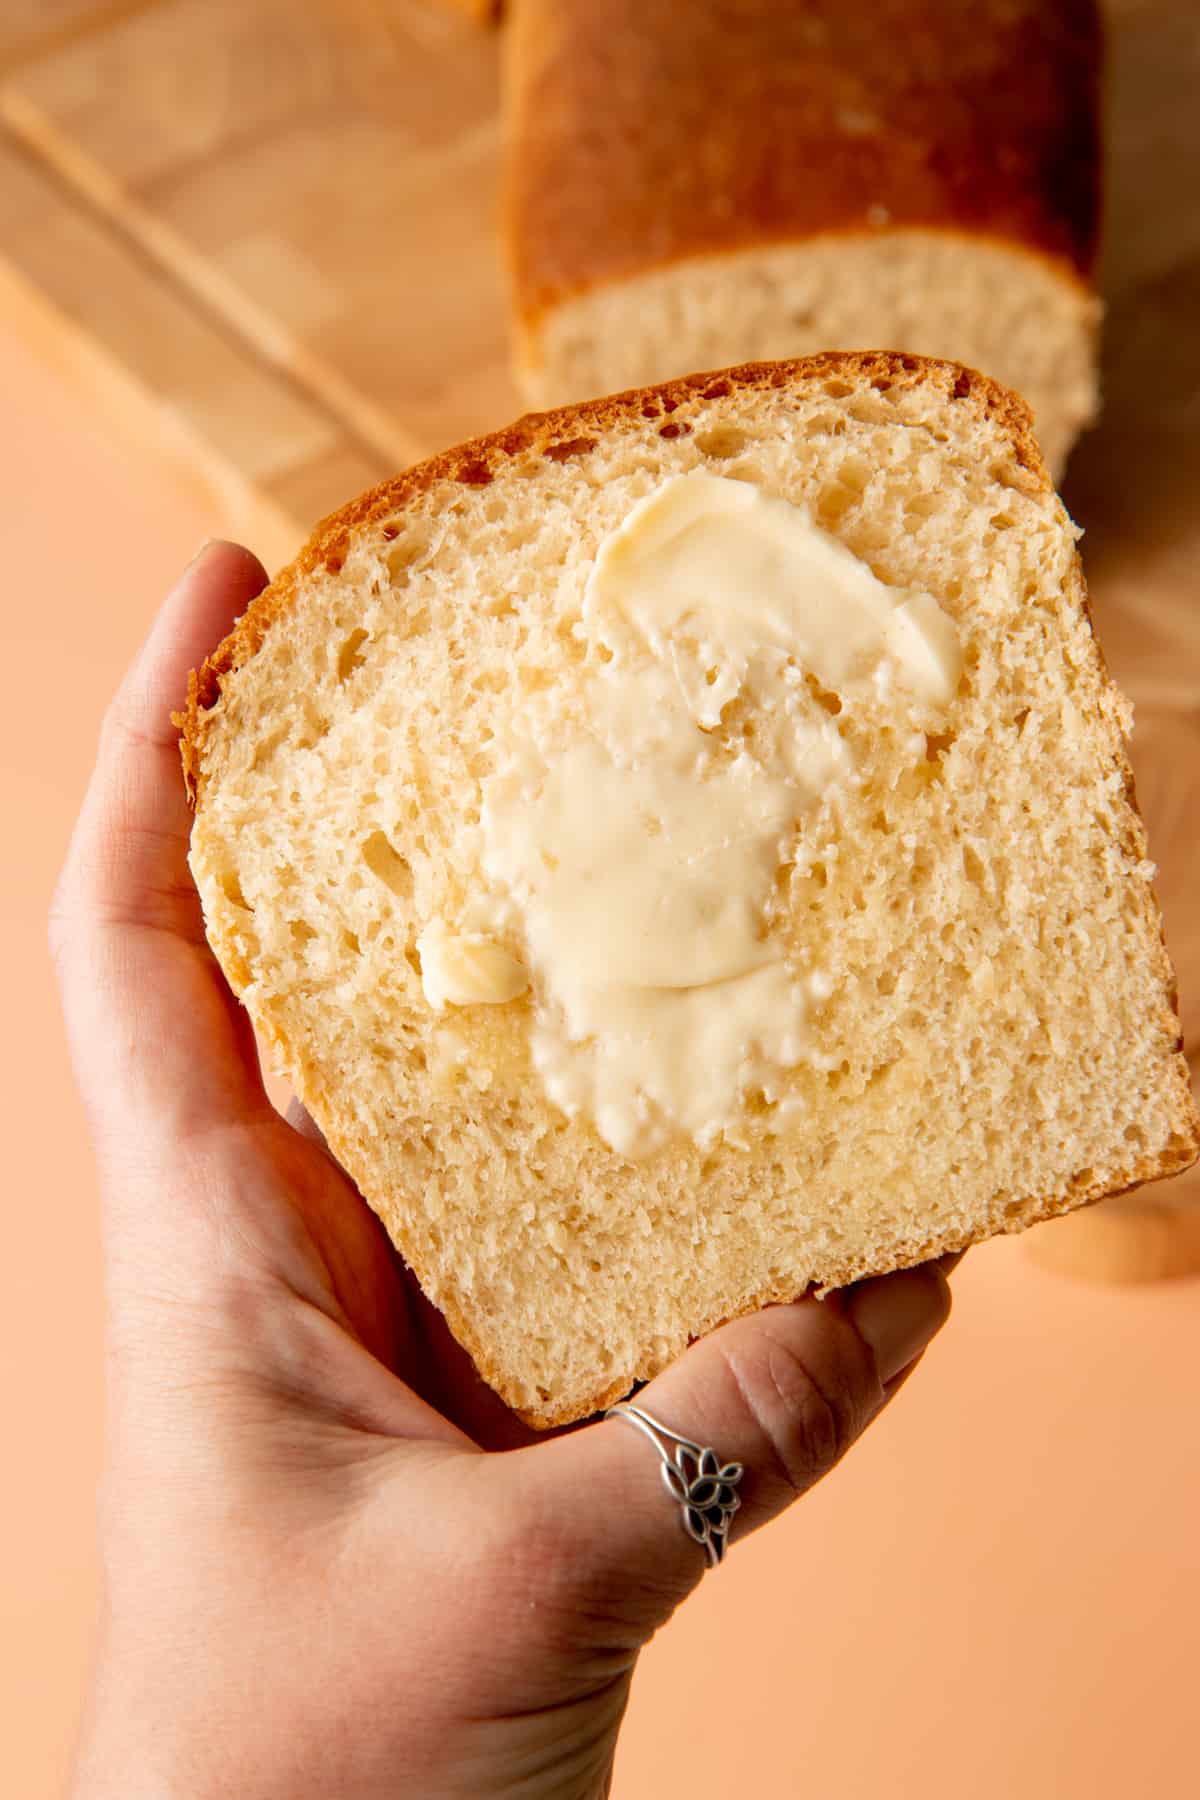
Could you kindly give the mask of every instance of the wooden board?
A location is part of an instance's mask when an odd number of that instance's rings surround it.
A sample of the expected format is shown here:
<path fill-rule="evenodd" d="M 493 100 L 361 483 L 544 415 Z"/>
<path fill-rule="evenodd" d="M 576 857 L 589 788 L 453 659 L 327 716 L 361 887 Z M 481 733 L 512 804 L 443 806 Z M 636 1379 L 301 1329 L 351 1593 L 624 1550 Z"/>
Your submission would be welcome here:
<path fill-rule="evenodd" d="M 255 0 L 159 0 L 15 71 L 0 87 L 0 124 L 124 245 L 231 336 L 340 420 L 348 437 L 383 468 L 394 469 L 447 441 L 502 422 L 519 406 L 508 373 L 504 287 L 492 227 L 499 127 L 497 49 L 494 38 L 431 0 Z M 324 511 L 347 495 L 331 486 L 317 506 Z"/>
<path fill-rule="evenodd" d="M 11 0 L 0 17 L 0 254 L 22 292 L 37 291 L 77 344 L 89 340 L 209 469 L 261 501 L 273 523 L 269 554 L 351 494 L 429 450 L 504 421 L 520 408 L 508 371 L 504 280 L 494 227 L 499 142 L 497 39 L 444 0 Z M 1191 1031 L 1200 1028 L 1200 954 L 1192 861 L 1200 684 L 1200 268 L 1200 208 L 1193 187 L 1200 156 L 1200 15 L 1193 0 L 1109 0 L 1111 35 L 1104 419 L 1073 460 L 1065 497 L 1082 524 L 1098 627 L 1114 670 L 1151 724 L 1134 743 Z M 1193 1206 L 1200 1183 L 1186 1177 L 1154 1197 Z M 1059 1247 L 1083 1219 L 1054 1226 Z"/>

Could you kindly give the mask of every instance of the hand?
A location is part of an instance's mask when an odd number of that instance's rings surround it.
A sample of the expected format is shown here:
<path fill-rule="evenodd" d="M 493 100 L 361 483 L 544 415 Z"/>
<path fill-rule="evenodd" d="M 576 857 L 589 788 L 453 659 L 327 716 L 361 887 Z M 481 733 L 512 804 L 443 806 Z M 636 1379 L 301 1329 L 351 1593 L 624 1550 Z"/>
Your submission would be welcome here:
<path fill-rule="evenodd" d="M 52 913 L 52 943 L 101 1178 L 108 1291 L 109 1454 L 100 1507 L 107 1609 L 74 1790 L 76 1799 L 371 1797 L 592 1796 L 607 1793 L 615 1742 L 638 1652 L 705 1572 L 704 1554 L 683 1532 L 648 1444 L 622 1421 L 600 1422 L 536 1441 L 482 1384 L 417 1289 L 371 1213 L 313 1133 L 280 1118 L 266 1097 L 250 1026 L 209 952 L 186 860 L 189 820 L 171 715 L 187 676 L 265 581 L 248 552 L 219 543 L 205 549 L 172 593 L 111 707 Z M 644 1404 L 672 1425 L 747 1467 L 732 1545 L 823 1476 L 892 1394 L 950 1310 L 945 1273 L 933 1265 L 736 1321 L 697 1344 L 643 1391 Z"/>

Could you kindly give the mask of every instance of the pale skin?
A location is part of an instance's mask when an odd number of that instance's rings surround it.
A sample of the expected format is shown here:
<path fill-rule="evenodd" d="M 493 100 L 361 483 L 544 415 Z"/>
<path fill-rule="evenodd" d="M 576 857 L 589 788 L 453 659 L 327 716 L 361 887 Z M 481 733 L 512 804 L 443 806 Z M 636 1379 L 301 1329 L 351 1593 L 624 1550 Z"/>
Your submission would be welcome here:
<path fill-rule="evenodd" d="M 528 1797 L 587 1800 L 608 1793 L 616 1741 L 639 1651 L 706 1573 L 703 1552 L 684 1534 L 647 1442 L 614 1419 L 538 1439 L 483 1386 L 307 1119 L 276 1114 L 261 1081 L 251 1029 L 208 950 L 186 856 L 190 819 L 171 719 L 187 678 L 265 581 L 249 552 L 217 543 L 203 550 L 174 589 L 106 715 L 95 769 L 56 893 L 51 934 L 75 1065 L 95 1147 L 103 1205 L 108 1305 L 108 1454 L 99 1510 L 107 1601 L 72 1800 L 204 1800 L 236 1793 L 241 1800 Z M 747 1467 L 727 1565 L 709 1579 L 735 1579 L 737 1543 L 819 1480 L 886 1404 L 949 1313 L 948 1262 L 866 1282 L 822 1304 L 811 1298 L 734 1322 L 699 1342 L 641 1392 L 641 1403 L 674 1427 Z"/>

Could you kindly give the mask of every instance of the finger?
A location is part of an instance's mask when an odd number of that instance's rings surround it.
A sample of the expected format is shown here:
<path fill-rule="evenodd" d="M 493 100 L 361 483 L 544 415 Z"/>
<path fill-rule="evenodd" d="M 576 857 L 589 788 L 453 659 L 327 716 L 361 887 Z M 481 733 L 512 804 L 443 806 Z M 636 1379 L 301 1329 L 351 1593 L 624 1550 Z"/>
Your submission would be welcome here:
<path fill-rule="evenodd" d="M 82 901 L 89 922 L 163 926 L 184 936 L 201 936 L 199 901 L 185 866 L 191 817 L 181 776 L 177 730 L 170 715 L 185 700 L 188 672 L 206 657 L 267 580 L 260 562 L 241 546 L 212 542 L 199 553 L 166 600 L 105 715 L 96 764 L 59 885 L 64 905 Z"/>
<path fill-rule="evenodd" d="M 668 1427 L 743 1469 L 730 1537 L 733 1543 L 782 1511 L 832 1468 L 879 1411 L 950 1314 L 950 1292 L 945 1276 L 934 1263 L 863 1283 L 823 1301 L 810 1298 L 733 1322 L 702 1340 L 635 1396 L 636 1403 Z M 706 1552 L 683 1531 L 681 1510 L 664 1489 L 653 1448 L 627 1421 L 613 1417 L 525 1454 L 523 1475 L 533 1470 L 536 1507 L 571 1523 L 581 1563 L 603 1584 L 623 1588 L 640 1626 L 651 1631 L 703 1575 Z"/>
<path fill-rule="evenodd" d="M 266 575 L 252 554 L 234 545 L 212 544 L 203 550 L 169 596 L 105 717 L 97 760 L 56 893 L 50 929 L 78 1077 L 94 1125 L 176 1133 L 261 1112 L 265 1106 L 250 1026 L 230 994 L 204 941 L 200 907 L 186 862 L 190 820 L 171 713 L 183 700 L 189 670 L 203 659 L 261 587 Z"/>

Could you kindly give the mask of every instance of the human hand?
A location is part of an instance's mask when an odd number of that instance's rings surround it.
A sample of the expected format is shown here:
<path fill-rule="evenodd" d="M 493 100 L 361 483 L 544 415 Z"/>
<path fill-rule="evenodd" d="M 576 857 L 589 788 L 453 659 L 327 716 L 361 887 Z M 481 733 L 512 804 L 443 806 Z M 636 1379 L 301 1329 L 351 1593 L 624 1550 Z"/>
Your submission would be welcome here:
<path fill-rule="evenodd" d="M 279 1117 L 263 1089 L 251 1028 L 209 952 L 186 858 L 190 820 L 170 716 L 187 676 L 264 583 L 250 553 L 219 543 L 202 551 L 169 598 L 105 719 L 96 766 L 55 898 L 51 934 L 77 1075 L 93 1135 L 102 1189 L 108 1296 L 109 1446 L 100 1513 L 107 1599 L 96 1673 L 75 1779 L 75 1800 L 236 1794 L 240 1800 L 383 1797 L 592 1796 L 607 1793 L 616 1738 L 638 1652 L 705 1572 L 705 1556 L 684 1533 L 644 1439 L 617 1420 L 536 1439 L 486 1390 L 315 1133 Z M 733 1322 L 694 1346 L 638 1397 L 655 1415 L 747 1469 L 733 1541 L 778 1513 L 825 1472 L 885 1404 L 950 1310 L 944 1270 L 932 1265 Z"/>

